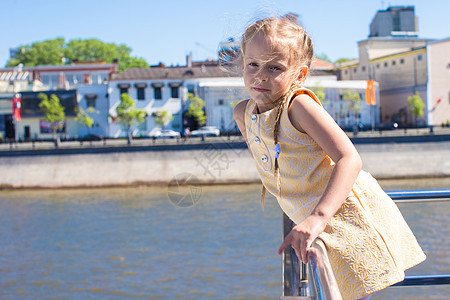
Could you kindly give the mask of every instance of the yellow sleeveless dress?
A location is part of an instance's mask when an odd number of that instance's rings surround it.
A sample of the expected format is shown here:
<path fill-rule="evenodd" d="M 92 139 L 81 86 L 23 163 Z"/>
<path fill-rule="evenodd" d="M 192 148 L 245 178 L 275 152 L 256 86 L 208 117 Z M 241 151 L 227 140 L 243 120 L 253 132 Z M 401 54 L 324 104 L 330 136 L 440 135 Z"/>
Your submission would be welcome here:
<path fill-rule="evenodd" d="M 383 191 L 375 179 L 368 173 L 361 171 L 352 190 L 343 204 L 327 225 L 324 231 L 319 237 L 325 243 L 330 261 L 341 292 L 344 299 L 358 299 L 403 280 L 405 270 L 425 260 L 425 255 L 392 199 Z M 278 192 L 274 169 L 274 159 L 273 127 L 276 114 L 276 108 L 258 115 L 255 102 L 250 99 L 245 110 L 245 124 L 248 143 L 265 188 L 276 197 L 282 209 L 291 220 L 298 224 L 307 216 L 316 205 L 326 187 L 335 164 L 312 138 L 294 128 L 289 119 L 287 109 L 283 111 L 280 122 L 279 142 L 281 149 L 279 160 L 281 187 Z M 320 101 L 311 91 L 301 88 L 295 94 L 307 94 L 320 105 Z"/>

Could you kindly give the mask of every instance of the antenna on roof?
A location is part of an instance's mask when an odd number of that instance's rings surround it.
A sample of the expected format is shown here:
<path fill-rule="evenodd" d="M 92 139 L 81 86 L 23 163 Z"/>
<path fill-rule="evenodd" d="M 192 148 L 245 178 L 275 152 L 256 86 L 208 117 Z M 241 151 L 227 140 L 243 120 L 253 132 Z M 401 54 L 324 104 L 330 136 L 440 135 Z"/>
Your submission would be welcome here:
<path fill-rule="evenodd" d="M 216 53 L 216 52 L 202 44 L 198 42 L 196 42 L 196 46 L 199 46 L 205 50 L 206 50 L 211 53 L 215 55 Z"/>

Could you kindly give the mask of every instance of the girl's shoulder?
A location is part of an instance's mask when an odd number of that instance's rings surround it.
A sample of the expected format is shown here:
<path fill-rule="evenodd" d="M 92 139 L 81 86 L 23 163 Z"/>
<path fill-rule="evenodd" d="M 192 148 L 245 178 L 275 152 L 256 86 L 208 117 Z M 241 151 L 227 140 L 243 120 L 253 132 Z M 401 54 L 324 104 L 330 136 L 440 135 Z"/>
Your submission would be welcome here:
<path fill-rule="evenodd" d="M 314 92 L 306 88 L 303 88 L 303 87 L 293 92 L 293 94 L 291 98 L 291 102 L 289 105 L 293 104 L 291 103 L 295 101 L 297 101 L 298 102 L 302 100 L 310 102 L 312 100 L 313 100 L 312 103 L 314 103 L 314 102 L 320 106 L 322 106 L 320 99 L 316 96 Z"/>
<path fill-rule="evenodd" d="M 315 126 L 325 121 L 328 122 L 328 115 L 319 100 L 317 96 L 310 90 L 303 88 L 295 91 L 294 95 L 290 98 L 290 102 L 288 108 L 288 117 L 292 125 L 299 131 L 303 133 L 307 133 L 308 129 L 311 125 Z"/>
<path fill-rule="evenodd" d="M 240 102 L 236 105 L 233 111 L 233 116 L 236 121 L 241 120 L 243 120 L 245 116 L 245 113 L 249 99 L 248 99 Z"/>
<path fill-rule="evenodd" d="M 243 100 L 236 105 L 233 111 L 233 117 L 241 133 L 246 140 L 245 121 L 245 113 L 249 100 Z"/>

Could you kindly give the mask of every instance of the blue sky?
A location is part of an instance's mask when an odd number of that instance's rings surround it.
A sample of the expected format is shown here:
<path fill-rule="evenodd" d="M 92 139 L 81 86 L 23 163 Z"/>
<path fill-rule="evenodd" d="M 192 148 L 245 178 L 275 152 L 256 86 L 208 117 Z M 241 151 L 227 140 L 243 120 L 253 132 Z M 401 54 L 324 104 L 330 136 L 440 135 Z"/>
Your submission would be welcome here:
<path fill-rule="evenodd" d="M 369 31 L 369 25 L 377 10 L 381 10 L 393 5 L 414 5 L 416 14 L 419 19 L 419 37 L 441 39 L 450 37 L 450 1 L 418 0 L 401 1 L 397 0 L 386 1 L 376 0 L 292 0 L 280 1 L 258 0 L 228 0 L 224 1 L 204 0 L 75 0 L 0 0 L 3 27 L 0 33 L 0 68 L 5 65 L 9 57 L 9 49 L 36 41 L 63 37 L 67 40 L 78 38 L 96 38 L 105 42 L 122 43 L 132 48 L 132 55 L 142 57 L 150 64 L 164 63 L 168 65 L 185 65 L 187 53 L 192 53 L 194 61 L 211 58 L 216 59 L 218 44 L 229 37 L 238 37 L 249 22 L 258 18 L 292 12 L 298 14 L 302 23 L 313 39 L 316 53 L 328 55 L 332 60 L 344 57 L 357 57 L 357 42 L 367 38 Z"/>

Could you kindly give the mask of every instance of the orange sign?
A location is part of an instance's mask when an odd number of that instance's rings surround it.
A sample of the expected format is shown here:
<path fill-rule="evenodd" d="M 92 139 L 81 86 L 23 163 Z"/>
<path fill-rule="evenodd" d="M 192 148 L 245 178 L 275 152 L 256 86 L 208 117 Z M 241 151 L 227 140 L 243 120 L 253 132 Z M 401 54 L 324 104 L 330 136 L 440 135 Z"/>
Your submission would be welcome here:
<path fill-rule="evenodd" d="M 366 96 L 366 104 L 369 105 L 376 105 L 376 98 L 374 82 L 376 81 L 372 80 L 369 80 L 367 81 Z"/>

